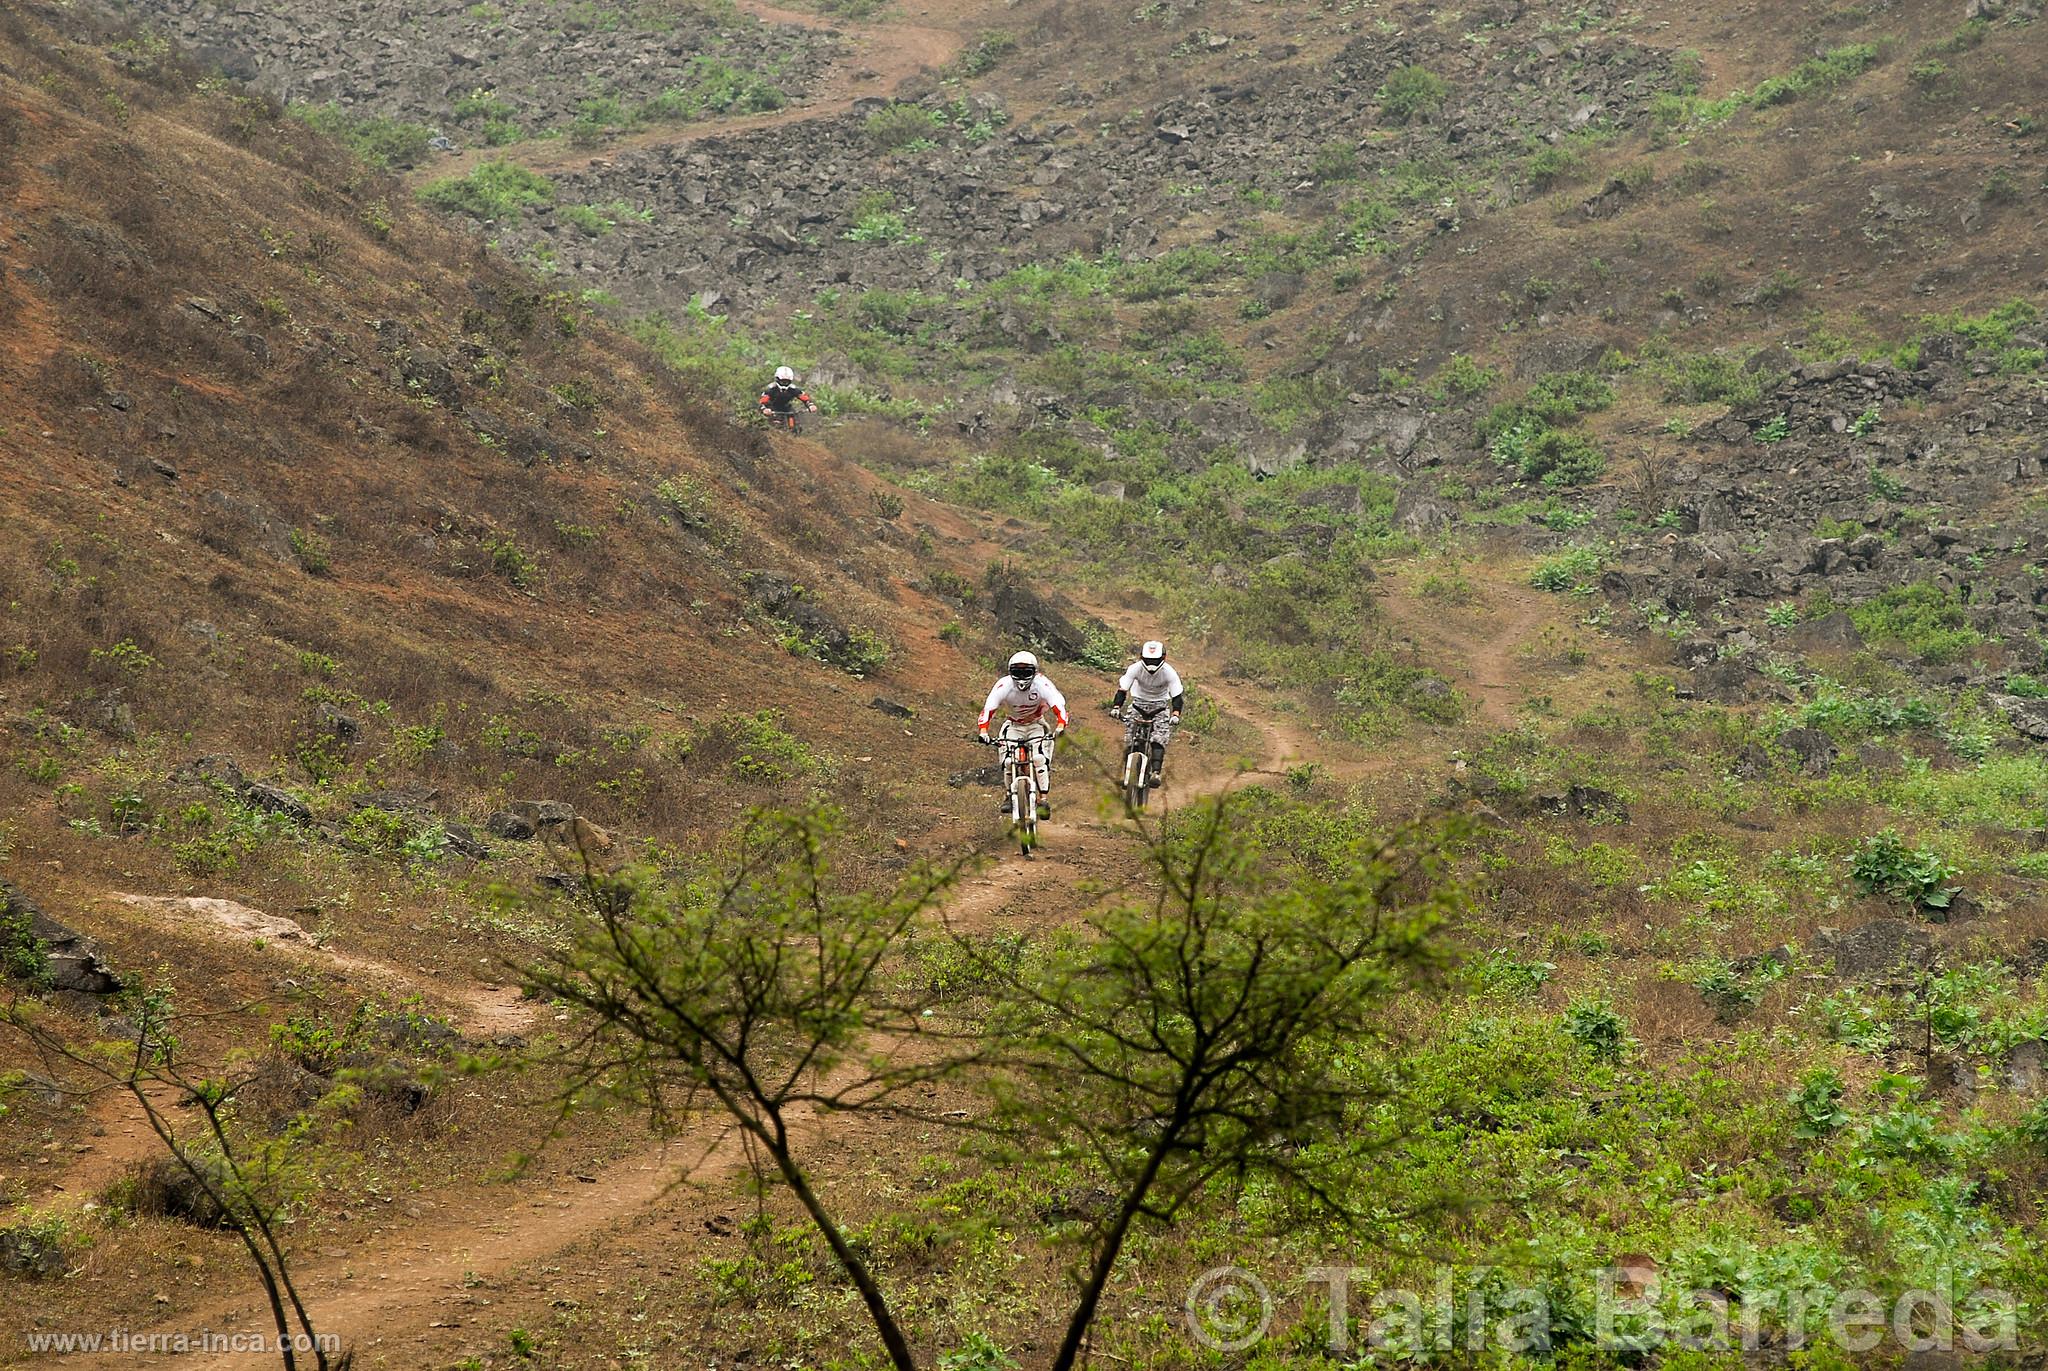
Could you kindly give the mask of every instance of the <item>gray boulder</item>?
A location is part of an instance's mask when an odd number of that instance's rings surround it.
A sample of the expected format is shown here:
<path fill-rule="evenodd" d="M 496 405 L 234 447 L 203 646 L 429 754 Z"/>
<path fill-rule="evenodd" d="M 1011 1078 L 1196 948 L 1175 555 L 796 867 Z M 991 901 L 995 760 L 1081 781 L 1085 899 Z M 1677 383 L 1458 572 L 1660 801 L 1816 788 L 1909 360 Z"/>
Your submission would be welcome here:
<path fill-rule="evenodd" d="M 251 807 L 279 814 L 298 824 L 309 824 L 313 818 L 311 808 L 283 788 L 261 783 L 251 783 L 246 790 L 243 798 Z"/>
<path fill-rule="evenodd" d="M 103 961 L 93 940 L 45 915 L 16 885 L 0 880 L 0 967 L 13 976 L 30 976 L 53 991 L 95 995 L 114 994 L 123 988 L 123 982 Z"/>
<path fill-rule="evenodd" d="M 1833 740 L 1821 730 L 1809 727 L 1795 727 L 1780 735 L 1779 742 L 1797 758 L 1801 771 L 1811 777 L 1827 777 L 1831 772 L 1838 751 Z"/>
<path fill-rule="evenodd" d="M 1820 951 L 1831 954 L 1836 975 L 1854 979 L 1875 979 L 1898 972 L 1918 970 L 1931 963 L 1933 956 L 1932 938 L 1925 929 L 1899 920 L 1879 920 L 1845 932 L 1823 929 L 1816 943 Z"/>
<path fill-rule="evenodd" d="M 997 588 L 991 600 L 991 609 L 999 628 L 1007 638 L 1028 644 L 1050 656 L 1066 660 L 1077 660 L 1086 647 L 1086 634 L 1050 601 L 1028 587 L 1007 582 Z"/>
<path fill-rule="evenodd" d="M 1992 701 L 2019 733 L 2036 740 L 2048 741 L 2048 700 L 2028 698 L 2002 694 L 1992 696 Z"/>
<path fill-rule="evenodd" d="M 508 810 L 501 810 L 488 815 L 484 824 L 486 831 L 500 838 L 513 841 L 528 841 L 536 836 L 537 826 L 533 821 L 521 814 Z"/>

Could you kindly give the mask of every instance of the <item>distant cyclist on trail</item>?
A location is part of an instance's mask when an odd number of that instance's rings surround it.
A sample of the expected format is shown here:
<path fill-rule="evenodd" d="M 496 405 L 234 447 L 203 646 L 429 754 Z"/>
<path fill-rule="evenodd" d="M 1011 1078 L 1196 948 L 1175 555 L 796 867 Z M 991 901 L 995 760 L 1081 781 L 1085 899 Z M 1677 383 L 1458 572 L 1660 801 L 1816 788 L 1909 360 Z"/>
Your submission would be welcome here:
<path fill-rule="evenodd" d="M 1181 719 L 1185 696 L 1184 687 L 1175 669 L 1166 662 L 1164 645 L 1156 639 L 1143 643 L 1138 660 L 1130 664 L 1120 679 L 1111 711 L 1126 724 L 1125 752 L 1148 744 L 1151 756 L 1147 787 L 1157 787 L 1163 779 L 1163 759 L 1174 727 Z"/>
<path fill-rule="evenodd" d="M 993 744 L 998 740 L 989 736 L 989 724 L 999 714 L 1003 715 L 999 732 L 1002 742 L 1028 742 L 1039 796 L 1038 818 L 1049 819 L 1050 756 L 1055 738 L 1069 725 L 1065 698 L 1051 680 L 1039 672 L 1037 658 L 1029 651 L 1019 651 L 1010 659 L 1005 674 L 993 685 L 976 726 L 981 742 Z M 1006 793 L 998 807 L 1008 813 L 1011 798 Z"/>
<path fill-rule="evenodd" d="M 759 402 L 762 413 L 772 421 L 786 423 L 793 431 L 796 408 L 799 404 L 812 413 L 817 413 L 817 405 L 797 382 L 793 369 L 785 365 L 777 368 L 774 379 L 760 395 Z"/>

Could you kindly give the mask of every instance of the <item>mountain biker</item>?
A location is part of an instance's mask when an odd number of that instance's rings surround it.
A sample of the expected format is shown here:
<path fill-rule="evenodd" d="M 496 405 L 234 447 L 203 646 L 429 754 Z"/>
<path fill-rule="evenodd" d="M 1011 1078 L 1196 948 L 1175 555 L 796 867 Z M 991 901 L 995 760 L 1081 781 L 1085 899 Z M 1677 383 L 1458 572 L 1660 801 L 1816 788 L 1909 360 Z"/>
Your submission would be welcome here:
<path fill-rule="evenodd" d="M 817 405 L 796 381 L 792 367 L 785 365 L 777 367 L 773 381 L 762 392 L 759 402 L 762 413 L 772 419 L 788 419 L 793 417 L 797 405 L 801 404 L 811 413 L 817 413 Z"/>
<path fill-rule="evenodd" d="M 982 743 L 996 743 L 989 735 L 989 723 L 999 712 L 1004 715 L 999 734 L 1004 742 L 1028 742 L 1039 796 L 1038 818 L 1049 819 L 1050 755 L 1055 738 L 1069 725 L 1065 697 L 1048 677 L 1039 672 L 1037 658 L 1029 651 L 1018 651 L 1010 659 L 1005 672 L 992 687 L 976 727 Z M 1007 794 L 999 806 L 1006 813 L 1010 805 Z"/>
<path fill-rule="evenodd" d="M 1130 664 L 1120 679 L 1111 711 L 1126 723 L 1125 754 L 1140 744 L 1148 745 L 1151 757 L 1147 788 L 1159 786 L 1163 778 L 1163 758 L 1174 727 L 1181 719 L 1185 696 L 1184 687 L 1175 669 L 1166 662 L 1164 645 L 1155 639 L 1142 644 L 1138 660 Z"/>

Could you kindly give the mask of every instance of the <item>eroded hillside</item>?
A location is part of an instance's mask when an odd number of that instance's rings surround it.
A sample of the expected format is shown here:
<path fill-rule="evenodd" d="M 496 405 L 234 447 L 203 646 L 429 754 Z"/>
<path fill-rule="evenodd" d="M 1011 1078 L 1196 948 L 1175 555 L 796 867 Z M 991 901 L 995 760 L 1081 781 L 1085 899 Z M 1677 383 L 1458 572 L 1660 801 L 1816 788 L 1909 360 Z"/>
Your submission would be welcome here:
<path fill-rule="evenodd" d="M 2 507 L 0 803 L 14 987 L 68 1043 L 149 1043 L 150 984 L 194 1008 L 192 1060 L 247 1075 L 236 1136 L 297 1139 L 288 1238 L 314 1309 L 372 1366 L 882 1365 L 848 1269 L 783 1190 L 757 1194 L 715 1111 L 556 1110 L 585 1018 L 516 989 L 585 927 L 584 855 L 701 893 L 736 859 L 745 807 L 833 801 L 852 818 L 831 849 L 861 890 L 993 846 L 1000 833 L 964 732 L 989 676 L 1024 641 L 1046 653 L 1079 722 L 1041 857 L 968 867 L 883 962 L 898 1046 L 917 1064 L 1015 1021 L 1006 991 L 1094 935 L 1170 921 L 1173 865 L 1217 796 L 1259 882 L 1317 899 L 1402 823 L 1446 824 L 1443 956 L 1313 1080 L 1372 1083 L 1330 1134 L 1289 1113 L 1258 1182 L 1219 1175 L 1131 1231 L 1088 1351 L 1119 1366 L 1354 1365 L 1368 1290 L 1541 1295 L 1533 1357 L 1594 1366 L 1784 1364 L 1845 1292 L 2017 1292 L 2011 1356 L 2039 1348 L 2048 1035 L 2048 580 L 2042 28 L 2024 0 L 1851 6 L 1066 4 L 793 11 L 594 3 L 268 10 L 146 2 L 99 22 L 57 5 L 0 17 Z M 919 1366 L 1050 1366 L 1077 1274 L 1118 1213 L 1117 1164 L 1073 1134 L 1019 1143 L 1001 1094 L 963 1070 L 896 1115 L 799 1111 L 798 1151 L 907 1326 Z M 228 1232 L 164 1174 L 133 1106 L 68 1094 L 65 1064 L 19 1053 L 5 1102 L 7 1329 L 262 1327 L 262 1304 Z M 1193 688 L 1160 823 L 1140 830 L 1107 803 L 1116 736 L 1096 715 L 1129 646 L 1162 635 Z M 1730 1300 L 1758 1346 L 1601 1341 L 1601 1278 Z M 827 414 L 799 441 L 736 424 L 769 367 L 800 367 Z M 1448 1302 L 1376 1343 L 1378 1359 L 1455 1361 L 1467 1331 Z M 1223 1267 L 1251 1272 L 1270 1303 L 1201 1301 Z M 1353 1267 L 1354 1322 L 1330 1322 L 1331 1265 Z M 1165 1113 L 1125 1121 L 1133 1156 L 1166 1131 Z"/>

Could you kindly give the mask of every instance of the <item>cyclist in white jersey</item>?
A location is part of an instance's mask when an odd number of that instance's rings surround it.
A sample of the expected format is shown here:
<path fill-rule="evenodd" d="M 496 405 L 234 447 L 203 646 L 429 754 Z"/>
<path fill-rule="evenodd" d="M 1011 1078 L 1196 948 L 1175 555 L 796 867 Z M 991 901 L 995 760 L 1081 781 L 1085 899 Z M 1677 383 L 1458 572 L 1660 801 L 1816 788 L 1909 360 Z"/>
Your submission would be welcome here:
<path fill-rule="evenodd" d="M 1148 746 L 1152 757 L 1147 784 L 1149 789 L 1162 783 L 1164 755 L 1174 727 L 1181 719 L 1185 696 L 1184 685 L 1174 668 L 1166 662 L 1164 644 L 1154 639 L 1142 644 L 1139 660 L 1132 663 L 1121 676 L 1111 708 L 1126 725 L 1125 753 L 1140 745 Z"/>
<path fill-rule="evenodd" d="M 989 732 L 991 722 L 1000 717 L 999 736 L 1004 741 L 1029 743 L 1039 797 L 1038 818 L 1049 818 L 1050 757 L 1055 738 L 1069 725 L 1065 698 L 1053 682 L 1039 671 L 1036 656 L 1022 650 L 1011 657 L 1005 673 L 993 686 L 978 720 L 977 731 L 984 744 L 998 741 Z M 1010 798 L 1005 794 L 998 807 L 1007 812 Z"/>

